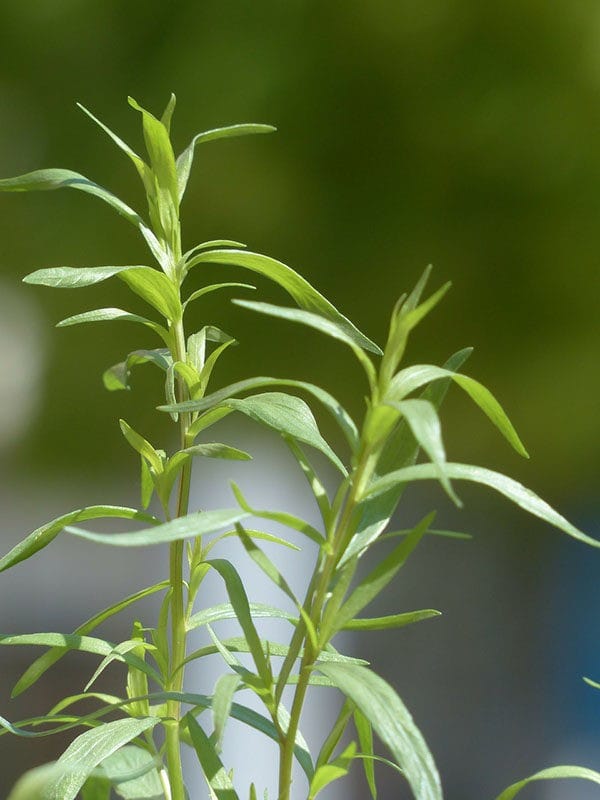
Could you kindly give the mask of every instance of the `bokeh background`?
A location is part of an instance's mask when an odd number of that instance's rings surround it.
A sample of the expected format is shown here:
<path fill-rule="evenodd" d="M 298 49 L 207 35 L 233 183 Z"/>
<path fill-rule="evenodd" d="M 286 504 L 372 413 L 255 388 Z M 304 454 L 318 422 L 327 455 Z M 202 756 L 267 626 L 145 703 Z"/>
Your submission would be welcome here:
<path fill-rule="evenodd" d="M 535 490 L 585 530 L 600 537 L 598 486 L 600 455 L 599 291 L 600 213 L 600 8 L 593 0 L 476 2 L 472 0 L 231 0 L 175 1 L 6 0 L 0 6 L 0 175 L 7 176 L 50 165 L 82 171 L 142 210 L 142 192 L 129 162 L 74 105 L 80 100 L 135 147 L 142 147 L 138 115 L 125 103 L 128 94 L 159 114 L 172 90 L 178 95 L 173 137 L 180 150 L 198 130 L 244 121 L 273 123 L 279 133 L 211 144 L 199 150 L 183 210 L 185 245 L 212 238 L 231 237 L 294 266 L 374 339 L 382 342 L 393 301 L 433 262 L 435 287 L 452 278 L 453 290 L 413 337 L 408 359 L 439 364 L 461 346 L 476 345 L 466 371 L 492 388 L 519 429 L 533 459 L 520 462 L 467 399 L 452 391 L 444 410 L 445 438 L 450 458 L 504 470 Z M 600 695 L 582 682 L 582 675 L 600 678 L 598 635 L 600 556 L 479 491 L 461 488 L 467 511 L 450 510 L 435 487 L 412 491 L 398 519 L 404 526 L 434 506 L 446 525 L 476 534 L 472 542 L 428 541 L 409 563 L 387 601 L 390 611 L 436 606 L 445 616 L 399 633 L 393 645 L 385 632 L 348 645 L 361 651 L 397 687 L 423 731 L 439 764 L 448 798 L 493 798 L 507 783 L 559 761 L 600 768 Z M 21 286 L 20 276 L 40 266 L 143 263 L 147 256 L 136 232 L 95 199 L 71 192 L 0 196 L 0 487 L 2 552 L 46 519 L 85 504 L 135 501 L 136 462 L 122 441 L 115 419 L 122 415 L 155 442 L 168 435 L 168 421 L 154 411 L 160 383 L 141 370 L 133 393 L 105 394 L 99 373 L 132 349 L 149 345 L 141 329 L 113 326 L 54 331 L 56 320 L 86 308 L 131 303 L 121 284 L 63 293 Z M 162 576 L 162 553 L 114 555 L 60 540 L 47 553 L 0 578 L 1 630 L 70 630 L 116 591 L 126 593 Z M 222 296 L 210 308 L 210 320 L 241 339 L 241 346 L 218 368 L 218 382 L 260 373 L 320 382 L 360 416 L 365 388 L 358 370 L 343 349 L 313 334 L 237 310 Z M 259 457 L 244 475 L 263 502 L 302 508 L 279 441 L 231 425 L 223 434 L 253 446 Z M 18 773 L 61 752 L 54 739 L 30 744 L 1 737 L 0 794 L 5 795 Z M 30 695 L 37 711 L 89 673 L 91 661 L 73 658 Z M 10 686 L 31 653 L 0 652 L 0 714 L 13 719 L 31 711 L 25 699 L 9 703 Z M 565 783 L 530 788 L 531 799 L 597 797 L 597 788 Z M 203 502 L 230 503 L 226 471 L 196 489 Z M 381 773 L 383 799 L 409 796 L 394 774 Z M 263 299 L 284 301 L 275 287 L 258 281 Z M 357 770 L 355 797 L 367 796 Z M 336 435 L 323 418 L 325 435 Z"/>

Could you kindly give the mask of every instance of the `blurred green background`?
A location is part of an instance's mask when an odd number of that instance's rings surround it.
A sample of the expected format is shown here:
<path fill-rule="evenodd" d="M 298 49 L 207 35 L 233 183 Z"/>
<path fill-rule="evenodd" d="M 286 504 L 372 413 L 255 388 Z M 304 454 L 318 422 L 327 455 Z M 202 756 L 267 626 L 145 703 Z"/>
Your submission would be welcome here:
<path fill-rule="evenodd" d="M 533 458 L 521 463 L 484 419 L 457 393 L 449 398 L 445 416 L 447 449 L 453 460 L 479 463 L 509 472 L 583 523 L 597 518 L 600 457 L 599 301 L 600 297 L 600 6 L 591 0 L 477 2 L 473 0 L 209 0 L 165 3 L 154 0 L 36 0 L 35 4 L 7 0 L 0 5 L 0 176 L 54 166 L 79 170 L 143 211 L 141 186 L 129 162 L 74 105 L 80 100 L 136 149 L 142 147 L 138 115 L 125 103 L 128 94 L 158 114 L 173 90 L 179 99 L 173 126 L 177 151 L 199 130 L 239 122 L 269 122 L 279 127 L 276 135 L 218 142 L 199 148 L 183 209 L 185 246 L 220 236 L 239 240 L 296 268 L 366 332 L 382 343 L 392 305 L 432 261 L 434 288 L 451 278 L 454 289 L 412 338 L 409 360 L 438 363 L 464 345 L 476 345 L 467 371 L 492 389 L 508 411 Z M 66 482 L 85 475 L 99 482 L 130 471 L 115 418 L 132 419 L 152 440 L 164 435 L 168 424 L 155 413 L 157 382 L 140 371 L 138 393 L 106 395 L 99 373 L 131 350 L 149 344 L 140 328 L 114 325 L 53 332 L 56 320 L 88 308 L 131 303 L 124 287 L 111 283 L 72 294 L 20 287 L 20 276 L 40 266 L 145 263 L 145 246 L 134 230 L 101 203 L 72 191 L 46 195 L 0 195 L 0 268 L 5 376 L 1 413 L 7 443 L 0 455 L 11 480 L 62 476 Z M 359 372 L 343 349 L 312 334 L 235 309 L 223 296 L 212 307 L 210 320 L 242 340 L 239 348 L 218 368 L 219 383 L 258 373 L 307 379 L 324 385 L 359 416 L 365 389 Z M 554 533 L 521 538 L 510 523 L 506 544 L 515 560 L 528 550 L 533 564 Z M 34 358 L 44 358 L 44 382 L 19 384 L 21 347 Z M 36 398 L 19 400 L 32 414 L 17 424 L 8 391 L 13 385 L 34 391 Z M 261 300 L 285 301 L 273 286 L 260 282 Z"/>

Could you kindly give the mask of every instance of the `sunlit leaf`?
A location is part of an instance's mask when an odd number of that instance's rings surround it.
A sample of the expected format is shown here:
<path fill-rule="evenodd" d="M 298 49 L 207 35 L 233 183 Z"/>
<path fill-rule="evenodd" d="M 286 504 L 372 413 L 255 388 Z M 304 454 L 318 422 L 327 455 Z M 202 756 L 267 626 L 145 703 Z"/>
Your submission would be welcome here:
<path fill-rule="evenodd" d="M 153 718 L 139 720 L 135 719 L 126 719 L 109 722 L 83 733 L 74 740 L 55 764 L 60 777 L 52 778 L 45 789 L 44 800 L 75 800 L 79 791 L 95 767 L 121 747 L 134 739 L 142 733 L 154 727 L 160 720 Z"/>
<path fill-rule="evenodd" d="M 482 484 L 494 489 L 525 510 L 578 540 L 595 547 L 600 547 L 600 542 L 590 537 L 578 529 L 533 492 L 511 478 L 485 468 L 463 464 L 447 463 L 445 468 L 449 477 L 456 480 L 466 480 Z M 385 491 L 391 486 L 408 483 L 417 480 L 429 480 L 437 477 L 435 468 L 429 464 L 418 464 L 395 471 L 375 481 L 370 487 L 370 492 L 374 494 Z"/>
<path fill-rule="evenodd" d="M 171 322 L 176 322 L 181 318 L 182 310 L 178 292 L 174 284 L 164 273 L 150 267 L 135 267 L 118 273 L 118 277 L 126 283 L 132 291 L 141 297 Z"/>
<path fill-rule="evenodd" d="M 239 800 L 232 783 L 213 745 L 193 716 L 189 713 L 186 717 L 187 726 L 204 775 L 217 800 Z"/>
<path fill-rule="evenodd" d="M 112 605 L 96 614 L 81 625 L 74 631 L 74 635 L 87 635 L 106 620 L 117 614 L 137 601 L 168 588 L 170 582 L 164 581 L 135 593 Z M 68 648 L 61 647 L 59 648 L 52 648 L 33 662 L 16 683 L 12 693 L 13 698 L 17 696 L 35 683 L 47 670 L 68 652 Z"/>
<path fill-rule="evenodd" d="M 325 788 L 334 781 L 345 776 L 348 772 L 356 753 L 356 742 L 351 742 L 340 755 L 333 761 L 318 767 L 312 780 L 310 786 L 308 800 L 312 800 Z"/>
<path fill-rule="evenodd" d="M 246 123 L 233 125 L 210 130 L 195 135 L 188 147 L 181 153 L 176 162 L 178 184 L 179 200 L 183 197 L 186 189 L 194 157 L 195 146 L 199 143 L 205 143 L 219 139 L 251 134 L 272 133 L 277 129 L 270 125 Z"/>
<path fill-rule="evenodd" d="M 111 321 L 117 320 L 135 322 L 142 324 L 154 330 L 168 344 L 170 340 L 167 330 L 162 326 L 144 317 L 116 308 L 104 308 L 89 311 L 74 315 L 64 319 L 57 323 L 55 327 L 64 327 L 82 324 Z"/>
<path fill-rule="evenodd" d="M 129 381 L 131 370 L 135 366 L 149 363 L 153 363 L 162 370 L 166 372 L 172 363 L 172 359 L 170 352 L 167 348 L 161 348 L 148 350 L 142 349 L 130 352 L 124 361 L 114 365 L 107 369 L 103 374 L 103 381 L 105 388 L 111 391 L 129 389 Z"/>
<path fill-rule="evenodd" d="M 389 749 L 412 789 L 414 796 L 420 800 L 442 800 L 442 791 L 439 776 L 431 754 L 420 732 L 402 701 L 390 685 L 366 667 L 348 664 L 319 665 L 319 671 L 331 679 L 342 692 L 353 701 L 368 720 L 379 737 Z"/>
<path fill-rule="evenodd" d="M 328 457 L 331 462 L 346 476 L 347 471 L 338 457 L 321 435 L 314 417 L 308 405 L 298 397 L 279 392 L 268 392 L 241 399 L 232 398 L 223 403 L 244 414 L 254 420 L 271 428 L 285 436 L 289 436 L 299 441 L 314 447 Z"/>
<path fill-rule="evenodd" d="M 0 559 L 0 572 L 6 570 L 20 562 L 25 560 L 48 545 L 68 524 L 100 518 L 112 518 L 133 519 L 158 524 L 158 520 L 153 516 L 132 508 L 104 505 L 98 505 L 75 510 L 57 518 L 36 529 L 23 540 L 12 548 L 10 552 Z"/>
<path fill-rule="evenodd" d="M 158 408 L 164 411 L 197 412 L 206 411 L 243 392 L 258 388 L 270 386 L 287 386 L 304 390 L 319 400 L 340 426 L 353 452 L 358 448 L 359 437 L 356 425 L 348 413 L 334 397 L 316 385 L 302 381 L 272 378 L 263 376 L 243 380 L 229 385 L 201 399 L 189 401 L 172 406 L 162 406 Z"/>
<path fill-rule="evenodd" d="M 203 263 L 216 263 L 242 267 L 261 274 L 277 283 L 290 294 L 298 305 L 305 310 L 334 321 L 359 347 L 377 354 L 381 354 L 381 349 L 357 329 L 351 321 L 342 314 L 306 280 L 287 265 L 265 255 L 241 250 L 215 250 L 197 254 L 187 264 L 188 269 Z"/>
<path fill-rule="evenodd" d="M 525 779 L 513 784 L 502 792 L 495 800 L 511 800 L 524 788 L 530 783 L 541 780 L 568 779 L 581 779 L 589 781 L 593 783 L 600 784 L 600 773 L 587 768 L 576 766 L 558 766 L 545 769 Z"/>
<path fill-rule="evenodd" d="M 415 611 L 373 618 L 360 618 L 351 620 L 345 623 L 343 627 L 346 630 L 381 630 L 404 627 L 417 622 L 434 617 L 439 616 L 441 612 L 431 609 Z"/>
<path fill-rule="evenodd" d="M 444 379 L 450 379 L 463 388 L 506 438 L 516 451 L 524 457 L 529 457 L 511 422 L 498 402 L 489 390 L 480 383 L 469 377 L 451 370 L 429 365 L 416 365 L 402 370 L 393 378 L 387 398 L 393 400 L 400 400 L 417 389 L 433 381 Z"/>
<path fill-rule="evenodd" d="M 84 267 L 78 268 L 62 266 L 58 267 L 40 269 L 28 274 L 22 281 L 26 283 L 56 288 L 68 288 L 66 289 L 85 287 L 102 282 L 122 272 L 132 269 L 147 269 L 147 267 L 137 266 L 112 266 Z"/>
<path fill-rule="evenodd" d="M 92 532 L 72 527 L 65 529 L 69 533 L 96 543 L 121 547 L 141 547 L 168 543 L 194 537 L 215 533 L 226 527 L 230 527 L 249 516 L 246 512 L 235 509 L 214 510 L 216 511 L 195 512 L 151 528 L 135 531 L 106 534 Z"/>
<path fill-rule="evenodd" d="M 241 677 L 237 674 L 233 673 L 229 673 L 220 676 L 214 687 L 212 707 L 214 727 L 215 748 L 218 752 L 221 747 L 226 724 L 230 715 L 233 698 L 237 689 L 241 681 Z"/>
<path fill-rule="evenodd" d="M 191 446 L 182 451 L 193 456 L 199 456 L 208 458 L 212 458 L 232 460 L 251 460 L 252 456 L 246 452 L 237 448 L 222 443 L 214 442 L 209 442 Z"/>

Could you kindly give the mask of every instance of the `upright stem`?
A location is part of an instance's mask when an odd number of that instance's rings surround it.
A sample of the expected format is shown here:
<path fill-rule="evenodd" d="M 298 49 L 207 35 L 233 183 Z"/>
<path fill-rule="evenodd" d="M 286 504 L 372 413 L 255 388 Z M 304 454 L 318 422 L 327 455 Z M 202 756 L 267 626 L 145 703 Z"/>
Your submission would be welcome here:
<path fill-rule="evenodd" d="M 182 692 L 185 670 L 182 665 L 186 655 L 186 625 L 183 572 L 183 559 L 184 545 L 183 541 L 177 541 L 170 544 L 171 632 L 171 658 L 168 690 L 172 692 Z M 167 713 L 171 721 L 166 726 L 166 753 L 172 800 L 182 800 L 186 799 L 182 770 L 179 721 L 181 717 L 181 703 L 176 700 L 169 700 L 167 704 Z M 176 514 L 177 517 L 185 516 L 188 511 L 191 474 L 191 465 L 188 460 L 183 467 L 179 483 Z M 183 325 L 180 321 L 175 324 L 176 351 L 174 355 L 177 360 L 185 361 L 185 338 Z M 186 436 L 190 423 L 190 413 L 182 413 L 179 418 L 181 447 L 186 447 Z M 178 401 L 186 400 L 186 391 L 183 381 L 178 381 Z"/>

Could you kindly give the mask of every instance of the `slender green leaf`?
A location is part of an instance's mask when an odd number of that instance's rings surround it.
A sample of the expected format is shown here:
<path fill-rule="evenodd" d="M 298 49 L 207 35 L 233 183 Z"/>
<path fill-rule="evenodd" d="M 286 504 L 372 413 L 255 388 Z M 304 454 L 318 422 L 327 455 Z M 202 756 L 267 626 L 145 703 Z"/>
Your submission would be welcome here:
<path fill-rule="evenodd" d="M 189 712 L 186 716 L 187 726 L 202 769 L 208 784 L 218 800 L 240 800 L 228 775 L 213 745 L 193 716 Z"/>
<path fill-rule="evenodd" d="M 75 800 L 79 791 L 95 767 L 117 750 L 144 732 L 152 728 L 160 721 L 156 718 L 141 719 L 126 719 L 109 722 L 83 733 L 74 740 L 56 763 L 59 776 L 50 780 L 45 790 L 44 800 Z"/>
<path fill-rule="evenodd" d="M 450 478 L 457 480 L 466 480 L 482 484 L 494 489 L 525 510 L 566 533 L 570 536 L 594 547 L 600 547 L 600 541 L 593 539 L 575 527 L 533 492 L 509 477 L 485 468 L 463 464 L 447 463 L 445 469 Z M 396 485 L 418 480 L 436 479 L 437 475 L 434 467 L 429 464 L 418 464 L 395 471 L 375 481 L 370 488 L 370 493 L 376 494 Z"/>
<path fill-rule="evenodd" d="M 213 263 L 237 266 L 257 272 L 274 281 L 287 291 L 302 309 L 317 314 L 334 322 L 361 348 L 380 355 L 381 349 L 357 329 L 351 321 L 343 315 L 305 279 L 285 264 L 265 255 L 241 250 L 215 250 L 197 254 L 187 264 L 188 269 L 203 263 Z"/>
<path fill-rule="evenodd" d="M 221 289 L 230 288 L 243 288 L 253 290 L 257 288 L 249 284 L 237 282 L 225 282 L 223 283 L 207 285 L 193 292 L 186 300 L 183 305 L 184 309 L 192 302 L 210 293 Z"/>
<path fill-rule="evenodd" d="M 334 397 L 319 387 L 307 382 L 267 377 L 258 377 L 243 380 L 227 386 L 201 399 L 181 403 L 176 406 L 160 406 L 160 410 L 166 411 L 197 412 L 205 411 L 221 404 L 237 394 L 257 388 L 269 386 L 288 386 L 304 390 L 309 393 L 322 403 L 328 412 L 333 416 L 345 435 L 354 453 L 358 447 L 359 437 L 357 428 L 351 417 Z"/>
<path fill-rule="evenodd" d="M 108 656 L 115 652 L 115 645 L 102 639 L 74 634 L 66 634 L 50 632 L 15 635 L 0 635 L 0 645 L 7 646 L 18 646 L 27 645 L 65 648 L 103 656 Z M 131 653 L 118 654 L 117 660 L 124 662 L 139 669 L 159 684 L 161 683 L 160 677 L 156 671 L 142 660 Z"/>
<path fill-rule="evenodd" d="M 187 624 L 187 630 L 190 631 L 204 625 L 227 619 L 236 619 L 236 613 L 231 603 L 223 603 L 200 611 L 190 617 Z M 253 619 L 264 618 L 270 618 L 285 619 L 295 624 L 298 618 L 271 605 L 260 603 L 249 603 L 250 612 Z"/>
<path fill-rule="evenodd" d="M 208 428 L 233 412 L 233 409 L 222 406 L 217 406 L 212 408 L 208 411 L 201 414 L 190 427 L 187 435 L 188 441 L 192 441 L 204 430 Z"/>
<path fill-rule="evenodd" d="M 233 698 L 241 682 L 241 677 L 237 674 L 228 673 L 220 676 L 215 685 L 213 693 L 212 709 L 214 726 L 214 743 L 215 749 L 219 752 L 221 747 L 226 724 L 230 715 Z"/>
<path fill-rule="evenodd" d="M 234 299 L 232 302 L 237 305 L 263 314 L 308 326 L 349 346 L 367 373 L 370 379 L 375 379 L 375 373 L 371 361 L 366 357 L 356 341 L 356 337 L 350 335 L 347 331 L 347 326 L 343 326 L 338 322 L 319 314 L 302 309 L 282 307 L 262 302 L 257 302 Z"/>
<path fill-rule="evenodd" d="M 179 201 L 183 196 L 186 189 L 193 161 L 196 144 L 203 143 L 220 139 L 244 135 L 268 133 L 274 132 L 277 129 L 270 125 L 246 123 L 233 125 L 210 130 L 195 135 L 191 142 L 185 150 L 178 156 L 176 164 L 178 185 Z"/>
<path fill-rule="evenodd" d="M 356 749 L 356 742 L 351 742 L 340 755 L 332 762 L 319 766 L 316 771 L 310 785 L 308 800 L 312 800 L 325 788 L 334 781 L 346 775 L 355 757 Z"/>
<path fill-rule="evenodd" d="M 431 402 L 421 399 L 412 399 L 396 402 L 390 402 L 391 406 L 400 411 L 406 420 L 416 440 L 438 469 L 439 479 L 446 492 L 456 505 L 461 507 L 462 503 L 456 495 L 445 472 L 446 454 L 442 439 L 441 426 L 437 411 Z"/>
<path fill-rule="evenodd" d="M 316 769 L 329 761 L 345 732 L 349 721 L 352 716 L 354 705 L 349 699 L 346 699 L 343 704 L 336 720 L 330 732 L 326 738 L 321 748 L 315 765 Z"/>
<path fill-rule="evenodd" d="M 145 185 L 149 179 L 149 168 L 140 156 L 116 134 L 80 103 L 76 105 L 108 135 L 115 144 L 130 158 L 144 182 Z"/>
<path fill-rule="evenodd" d="M 415 797 L 419 800 L 442 800 L 442 791 L 439 776 L 431 754 L 420 732 L 402 701 L 390 685 L 366 667 L 348 664 L 319 665 L 319 671 L 331 679 L 342 692 L 352 700 L 372 725 L 373 729 L 391 752 L 398 766 L 402 769 Z"/>
<path fill-rule="evenodd" d="M 178 182 L 175 158 L 167 129 L 164 123 L 139 105 L 133 98 L 129 96 L 128 101 L 131 106 L 142 114 L 142 119 L 144 138 L 152 169 L 161 193 L 169 195 L 174 208 L 178 208 L 179 203 Z"/>
<path fill-rule="evenodd" d="M 441 615 L 441 612 L 431 609 L 421 610 L 374 618 L 361 618 L 350 620 L 342 627 L 346 630 L 382 630 L 403 627 L 427 619 Z"/>
<path fill-rule="evenodd" d="M 321 514 L 324 525 L 327 527 L 331 511 L 331 506 L 327 492 L 315 471 L 302 450 L 293 439 L 288 437 L 286 440 L 287 444 L 299 465 L 310 487 Z"/>
<path fill-rule="evenodd" d="M 259 675 L 265 686 L 269 687 L 271 680 L 271 673 L 270 666 L 264 652 L 261 641 L 253 621 L 247 596 L 242 582 L 234 566 L 229 562 L 223 559 L 213 559 L 207 562 L 220 574 L 225 584 L 229 599 L 233 607 L 251 653 Z"/>
<path fill-rule="evenodd" d="M 283 435 L 291 437 L 313 447 L 321 452 L 346 476 L 347 471 L 338 457 L 321 435 L 315 419 L 309 406 L 298 397 L 280 392 L 267 392 L 240 399 L 231 398 L 224 403 L 254 420 L 273 429 Z"/>
<path fill-rule="evenodd" d="M 273 512 L 252 507 L 246 500 L 238 486 L 232 481 L 232 489 L 237 500 L 243 510 L 254 516 L 264 519 L 272 520 L 292 529 L 302 533 L 320 546 L 324 544 L 324 536 L 316 529 L 304 520 L 286 512 Z"/>
<path fill-rule="evenodd" d="M 511 800 L 524 788 L 530 783 L 541 780 L 568 779 L 580 779 L 587 780 L 593 783 L 600 784 L 600 773 L 587 768 L 576 766 L 558 766 L 545 769 L 525 779 L 513 784 L 502 792 L 495 800 Z"/>
<path fill-rule="evenodd" d="M 169 587 L 169 581 L 164 581 L 134 593 L 96 614 L 81 625 L 74 631 L 74 635 L 85 636 L 105 621 L 141 599 L 166 589 Z M 58 661 L 68 652 L 68 648 L 60 647 L 50 649 L 30 665 L 17 682 L 12 692 L 12 697 L 16 697 L 30 687 L 54 664 Z"/>
<path fill-rule="evenodd" d="M 147 267 L 137 266 L 105 266 L 76 268 L 67 266 L 40 269 L 28 274 L 22 281 L 26 283 L 56 288 L 65 288 L 70 289 L 90 286 L 104 281 L 115 275 L 133 269 L 150 269 Z"/>
<path fill-rule="evenodd" d="M 446 369 L 430 365 L 415 365 L 399 372 L 392 380 L 387 400 L 401 400 L 413 391 L 433 381 L 444 379 L 450 379 L 463 388 L 500 431 L 517 452 L 524 457 L 528 457 L 527 452 L 506 414 L 498 402 L 489 390 L 479 382 L 465 375 Z"/>
<path fill-rule="evenodd" d="M 172 119 L 176 104 L 176 97 L 174 93 L 171 93 L 169 100 L 162 115 L 160 120 L 166 129 L 169 134 L 170 130 Z"/>
<path fill-rule="evenodd" d="M 180 452 L 188 453 L 193 456 L 198 456 L 210 458 L 233 460 L 252 460 L 252 456 L 246 452 L 237 448 L 217 442 L 209 442 L 191 446 Z"/>
<path fill-rule="evenodd" d="M 112 193 L 77 172 L 64 169 L 42 169 L 12 178 L 0 179 L 0 191 L 36 191 L 53 190 L 61 188 L 71 188 L 83 191 L 99 198 L 108 204 L 120 214 L 137 227 L 141 227 L 144 223 L 139 215 Z"/>
<path fill-rule="evenodd" d="M 153 516 L 131 508 L 105 505 L 97 505 L 75 510 L 57 518 L 36 529 L 0 559 L 0 572 L 9 569 L 18 563 L 27 559 L 45 547 L 57 537 L 66 526 L 72 523 L 101 518 L 137 519 L 146 522 L 158 524 L 158 520 Z"/>
<path fill-rule="evenodd" d="M 131 428 L 125 420 L 120 419 L 119 422 L 123 436 L 133 449 L 146 459 L 158 475 L 163 471 L 163 465 L 161 457 L 153 446 L 143 437 Z"/>
<path fill-rule="evenodd" d="M 235 509 L 218 510 L 192 513 L 188 515 L 154 527 L 137 531 L 108 534 L 96 533 L 73 527 L 68 527 L 67 532 L 85 539 L 102 544 L 106 544 L 121 547 L 138 547 L 162 544 L 218 532 L 222 528 L 229 527 L 249 516 L 246 512 Z"/>
<path fill-rule="evenodd" d="M 365 577 L 340 609 L 333 621 L 337 630 L 347 625 L 367 605 L 389 584 L 414 550 L 431 523 L 435 515 L 431 513 L 423 519 L 405 539 Z"/>
<path fill-rule="evenodd" d="M 181 318 L 182 308 L 177 289 L 174 284 L 164 273 L 149 267 L 135 267 L 118 273 L 119 278 L 125 282 L 132 291 L 141 297 L 171 322 L 176 322 Z"/>
<path fill-rule="evenodd" d="M 363 766 L 368 786 L 371 794 L 372 800 L 376 800 L 377 796 L 377 791 L 374 768 L 374 753 L 372 727 L 370 722 L 358 708 L 354 708 L 354 722 L 359 739 L 360 746 L 363 754 L 368 757 L 363 759 Z"/>
<path fill-rule="evenodd" d="M 145 325 L 153 330 L 167 343 L 169 342 L 169 334 L 164 327 L 144 317 L 116 308 L 104 308 L 89 311 L 74 315 L 64 319 L 57 323 L 55 327 L 64 327 L 82 324 L 110 321 L 117 320 L 135 322 Z"/>
<path fill-rule="evenodd" d="M 236 248 L 244 248 L 247 246 L 243 243 L 231 240 L 220 239 L 218 240 L 211 240 L 200 243 L 189 250 L 184 255 L 183 257 L 186 262 L 194 253 L 204 249 L 211 249 L 219 247 Z"/>

